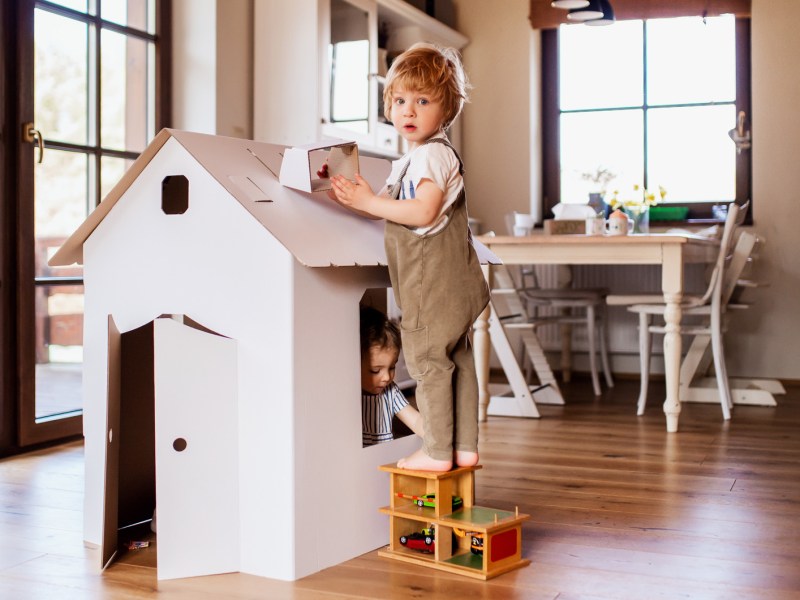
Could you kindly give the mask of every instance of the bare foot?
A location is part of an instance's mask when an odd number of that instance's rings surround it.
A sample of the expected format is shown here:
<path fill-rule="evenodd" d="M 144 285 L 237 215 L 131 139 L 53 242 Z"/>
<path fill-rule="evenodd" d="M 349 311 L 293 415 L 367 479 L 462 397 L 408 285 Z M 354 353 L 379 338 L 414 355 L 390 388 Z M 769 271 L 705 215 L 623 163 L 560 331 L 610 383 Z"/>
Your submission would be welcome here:
<path fill-rule="evenodd" d="M 478 464 L 479 460 L 479 456 L 477 452 L 458 451 L 457 449 L 454 454 L 455 458 L 455 462 L 457 466 L 462 467 L 468 467 L 473 466 Z"/>
<path fill-rule="evenodd" d="M 449 471 L 452 467 L 452 461 L 446 460 L 440 460 L 434 459 L 425 454 L 421 448 L 411 455 L 402 459 L 398 460 L 397 464 L 398 468 L 412 470 L 418 470 L 442 472 Z"/>

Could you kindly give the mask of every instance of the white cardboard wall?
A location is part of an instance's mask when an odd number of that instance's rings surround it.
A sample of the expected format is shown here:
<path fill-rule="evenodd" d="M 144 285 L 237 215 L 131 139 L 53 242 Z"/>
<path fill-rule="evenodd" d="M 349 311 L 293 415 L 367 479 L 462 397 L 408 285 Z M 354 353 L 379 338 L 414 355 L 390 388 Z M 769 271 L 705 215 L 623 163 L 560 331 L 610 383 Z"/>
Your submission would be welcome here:
<path fill-rule="evenodd" d="M 294 507 L 289 496 L 271 493 L 277 482 L 290 482 L 293 475 L 292 427 L 285 427 L 293 421 L 291 364 L 292 330 L 291 255 L 235 201 L 228 201 L 226 192 L 173 140 L 164 145 L 158 160 L 151 163 L 86 242 L 85 280 L 86 284 L 84 380 L 86 405 L 84 415 L 86 461 L 85 540 L 99 544 L 103 470 L 102 441 L 105 419 L 105 398 L 107 315 L 112 314 L 121 332 L 129 331 L 163 314 L 186 314 L 207 327 L 238 342 L 240 461 L 242 492 L 260 494 L 261 511 L 278 511 L 286 517 L 272 528 L 274 535 L 290 540 L 293 536 Z M 164 215 L 160 207 L 160 186 L 164 176 L 182 173 L 190 179 L 190 208 L 185 215 Z M 292 570 L 291 558 L 279 547 L 271 549 L 271 568 L 284 574 Z M 280 456 L 267 474 L 262 467 L 264 456 Z"/>
<path fill-rule="evenodd" d="M 238 460 L 226 444 L 228 460 L 237 462 L 239 501 L 239 570 L 253 574 L 288 580 L 299 578 L 373 549 L 388 542 L 388 522 L 376 509 L 388 503 L 387 478 L 376 467 L 410 453 L 420 443 L 414 436 L 362 450 L 359 401 L 358 302 L 366 288 L 387 285 L 385 269 L 376 267 L 305 268 L 176 139 L 170 138 L 85 242 L 85 358 L 84 362 L 86 461 L 85 540 L 98 545 L 102 532 L 102 512 L 108 315 L 112 315 L 121 333 L 138 327 L 163 314 L 183 314 L 235 342 L 238 350 Z M 167 175 L 185 175 L 189 180 L 189 209 L 184 215 L 165 215 L 161 209 L 161 182 Z M 323 235 L 327 240 L 343 239 L 382 252 L 380 226 L 374 239 L 360 226 L 353 230 L 330 219 Z M 282 208 L 300 215 L 326 215 L 336 207 L 309 196 L 286 198 Z M 305 249 L 319 246 L 308 230 L 291 233 Z M 200 410 L 192 416 L 212 424 L 217 416 Z M 160 513 L 159 530 L 170 531 Z M 363 221 L 342 212 L 348 223 Z"/>

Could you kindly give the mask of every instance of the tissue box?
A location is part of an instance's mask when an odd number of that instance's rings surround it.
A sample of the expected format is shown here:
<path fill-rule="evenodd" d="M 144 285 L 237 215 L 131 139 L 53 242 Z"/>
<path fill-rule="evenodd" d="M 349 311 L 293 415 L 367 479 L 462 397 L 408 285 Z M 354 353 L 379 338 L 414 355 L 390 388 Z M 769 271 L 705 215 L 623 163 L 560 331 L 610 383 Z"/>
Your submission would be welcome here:
<path fill-rule="evenodd" d="M 544 222 L 544 233 L 552 235 L 569 234 L 585 234 L 585 220 L 559 219 L 546 219 Z"/>

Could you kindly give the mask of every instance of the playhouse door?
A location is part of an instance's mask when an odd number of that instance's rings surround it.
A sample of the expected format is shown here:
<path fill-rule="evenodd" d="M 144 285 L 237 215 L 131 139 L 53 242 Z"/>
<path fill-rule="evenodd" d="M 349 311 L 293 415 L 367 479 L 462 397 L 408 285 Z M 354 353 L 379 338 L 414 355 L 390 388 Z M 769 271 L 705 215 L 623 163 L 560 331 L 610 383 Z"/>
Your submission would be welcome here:
<path fill-rule="evenodd" d="M 166 579 L 239 571 L 238 446 L 237 403 L 237 351 L 235 341 L 189 327 L 172 319 L 162 318 L 154 321 L 154 333 L 157 541 L 158 579 Z"/>
<path fill-rule="evenodd" d="M 121 352 L 121 342 L 120 333 L 111 315 L 108 315 L 108 344 L 107 417 L 105 433 L 105 448 L 106 474 L 104 495 L 103 516 L 102 565 L 104 570 L 116 556 L 118 544 L 118 524 L 119 456 L 121 389 L 120 358 Z"/>

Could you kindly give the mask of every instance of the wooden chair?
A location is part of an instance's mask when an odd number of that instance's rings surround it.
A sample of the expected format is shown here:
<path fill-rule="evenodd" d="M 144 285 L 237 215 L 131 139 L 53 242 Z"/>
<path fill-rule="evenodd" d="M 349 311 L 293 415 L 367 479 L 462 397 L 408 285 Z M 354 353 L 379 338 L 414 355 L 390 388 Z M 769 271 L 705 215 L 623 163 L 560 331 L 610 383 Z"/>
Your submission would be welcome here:
<path fill-rule="evenodd" d="M 729 214 L 720 244 L 720 251 L 711 278 L 708 290 L 702 297 L 691 297 L 685 300 L 682 309 L 683 320 L 700 317 L 700 324 L 681 323 L 681 334 L 694 336 L 693 345 L 697 342 L 706 349 L 710 340 L 720 402 L 724 419 L 730 419 L 730 411 L 733 406 L 724 355 L 723 337 L 727 324 L 726 320 L 727 312 L 733 308 L 747 308 L 742 304 L 734 304 L 730 302 L 742 272 L 755 246 L 756 238 L 751 232 L 741 232 L 736 242 L 731 242 L 738 216 L 734 213 L 739 209 L 732 204 L 733 215 Z M 646 303 L 630 306 L 627 310 L 639 314 L 639 335 L 641 378 L 640 394 L 637 405 L 637 414 L 642 415 L 645 408 L 648 388 L 652 333 L 665 333 L 665 325 L 651 325 L 653 315 L 664 316 L 665 304 Z M 690 350 L 681 367 L 681 388 L 687 387 L 700 362 L 698 350 Z"/>

